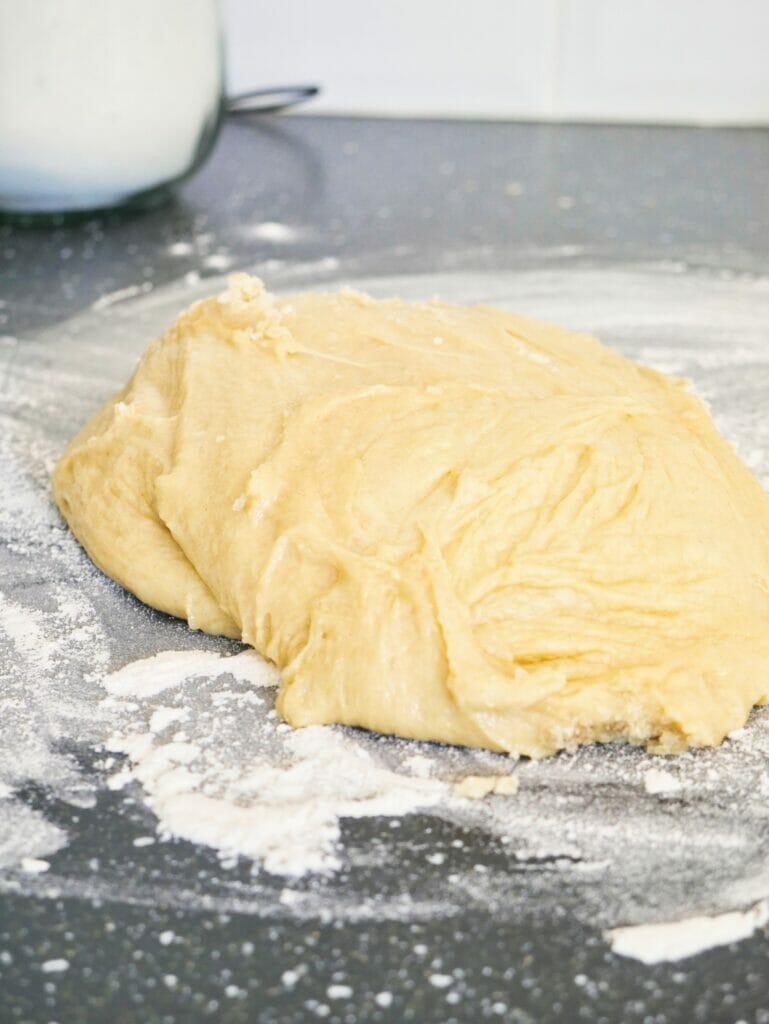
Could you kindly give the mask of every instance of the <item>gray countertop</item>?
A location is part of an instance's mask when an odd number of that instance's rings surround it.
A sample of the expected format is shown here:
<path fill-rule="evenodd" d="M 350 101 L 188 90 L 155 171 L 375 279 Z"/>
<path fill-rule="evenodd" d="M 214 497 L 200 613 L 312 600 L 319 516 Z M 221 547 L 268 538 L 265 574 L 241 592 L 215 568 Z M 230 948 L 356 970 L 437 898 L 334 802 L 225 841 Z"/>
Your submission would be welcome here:
<path fill-rule="evenodd" d="M 229 122 L 209 162 L 167 207 L 129 217 L 116 214 L 48 228 L 0 225 L 0 335 L 26 339 L 88 307 L 108 293 L 141 294 L 188 275 L 204 277 L 256 263 L 268 274 L 327 277 L 402 274 L 416 271 L 527 265 L 528 259 L 627 264 L 636 261 L 677 261 L 739 274 L 769 272 L 769 131 L 275 117 Z M 122 868 L 145 880 L 170 872 L 190 883 L 186 907 L 48 893 L 41 899 L 7 887 L 0 895 L 0 1021 L 188 1022 L 199 1020 L 360 1024 L 365 1021 L 462 1022 L 623 1021 L 649 1024 L 769 1022 L 769 943 L 763 931 L 736 947 L 721 947 L 686 962 L 649 967 L 611 955 L 598 929 L 550 913 L 500 916 L 481 906 L 436 921 L 293 919 L 241 911 L 223 913 L 194 898 L 196 879 L 216 873 L 216 859 L 205 851 L 183 843 L 149 847 Z M 32 785 L 24 797 L 68 830 L 70 841 L 56 863 L 63 872 L 95 857 L 106 861 L 147 827 L 145 812 L 105 789 L 94 807 L 76 809 Z M 428 981 L 430 970 L 454 977 L 455 1002 Z M 389 885 L 409 864 L 383 864 L 371 884 Z M 40 962 L 63 956 L 74 966 L 55 977 L 40 973 Z M 449 843 L 459 827 L 429 821 L 434 841 Z M 354 992 L 348 999 L 328 999 L 328 985 L 338 976 Z M 286 986 L 282 973 L 300 959 L 304 967 L 296 983 Z M 349 841 L 364 844 L 372 826 L 357 823 Z M 76 750 L 84 771 L 98 771 L 92 752 Z M 404 826 L 416 834 L 426 824 L 416 815 Z M 469 846 L 481 840 L 468 830 L 460 834 Z M 374 999 L 378 992 L 392 993 L 392 1004 Z M 163 932 L 174 932 L 174 942 L 158 943 Z M 503 856 L 488 846 L 489 862 Z"/>
<path fill-rule="evenodd" d="M 9 334 L 54 321 L 83 308 L 106 292 L 150 281 L 156 286 L 190 270 L 220 274 L 222 264 L 206 267 L 206 259 L 221 253 L 239 265 L 264 260 L 360 259 L 369 273 L 417 270 L 445 255 L 475 249 L 494 263 L 500 246 L 520 253 L 577 246 L 580 252 L 612 258 L 682 258 L 736 268 L 761 269 L 769 265 L 769 131 L 308 118 L 257 118 L 228 123 L 210 161 L 169 207 L 125 220 L 117 216 L 49 230 L 0 227 L 0 280 Z M 254 228 L 269 223 L 288 225 L 293 230 L 279 238 Z M 188 254 L 170 255 L 169 246 L 181 242 L 191 246 Z"/>

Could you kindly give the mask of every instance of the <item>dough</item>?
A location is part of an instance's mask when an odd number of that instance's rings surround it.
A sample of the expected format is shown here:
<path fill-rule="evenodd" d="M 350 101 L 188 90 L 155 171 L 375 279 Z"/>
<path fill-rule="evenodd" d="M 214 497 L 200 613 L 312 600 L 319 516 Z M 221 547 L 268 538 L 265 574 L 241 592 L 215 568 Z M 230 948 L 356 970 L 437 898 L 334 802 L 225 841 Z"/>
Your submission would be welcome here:
<path fill-rule="evenodd" d="M 375 300 L 351 291 L 272 298 L 256 278 L 234 274 L 225 293 L 196 304 L 148 348 L 130 383 L 73 439 L 54 472 L 54 492 L 60 509 L 96 564 L 144 601 L 207 632 L 242 638 L 282 669 L 278 709 L 290 724 L 345 723 L 392 734 L 540 756 L 587 741 L 625 739 L 662 753 L 715 743 L 744 722 L 753 704 L 769 701 L 769 498 L 715 430 L 703 406 L 677 381 L 635 364 L 589 337 L 490 308 Z"/>

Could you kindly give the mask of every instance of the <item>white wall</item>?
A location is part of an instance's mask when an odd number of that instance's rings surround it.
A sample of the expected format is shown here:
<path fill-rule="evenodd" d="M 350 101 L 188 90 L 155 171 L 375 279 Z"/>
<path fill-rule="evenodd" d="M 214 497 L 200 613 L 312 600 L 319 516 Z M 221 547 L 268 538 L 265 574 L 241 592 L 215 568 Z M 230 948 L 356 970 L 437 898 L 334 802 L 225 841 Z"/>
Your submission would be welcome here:
<path fill-rule="evenodd" d="M 277 0 L 224 0 L 230 91 L 295 82 L 319 82 L 323 87 L 323 97 L 306 109 L 319 112 L 670 122 L 769 123 L 769 0 L 378 0 Z"/>

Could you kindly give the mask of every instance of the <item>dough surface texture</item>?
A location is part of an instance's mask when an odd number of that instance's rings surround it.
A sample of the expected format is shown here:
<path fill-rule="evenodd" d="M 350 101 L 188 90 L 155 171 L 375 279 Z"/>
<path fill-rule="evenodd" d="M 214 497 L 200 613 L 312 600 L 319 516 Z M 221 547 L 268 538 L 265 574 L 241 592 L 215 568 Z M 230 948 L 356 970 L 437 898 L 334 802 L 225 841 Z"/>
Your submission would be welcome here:
<path fill-rule="evenodd" d="M 95 564 L 145 602 L 204 631 L 243 639 L 282 669 L 278 709 L 290 724 L 344 723 L 393 734 L 539 756 L 592 740 L 625 739 L 663 753 L 716 743 L 744 722 L 754 704 L 769 701 L 769 499 L 682 383 L 644 368 L 586 336 L 487 307 L 377 300 L 352 291 L 273 298 L 256 278 L 234 274 L 224 294 L 196 303 L 147 349 L 129 384 L 72 440 L 54 472 L 54 493 L 60 509 Z"/>

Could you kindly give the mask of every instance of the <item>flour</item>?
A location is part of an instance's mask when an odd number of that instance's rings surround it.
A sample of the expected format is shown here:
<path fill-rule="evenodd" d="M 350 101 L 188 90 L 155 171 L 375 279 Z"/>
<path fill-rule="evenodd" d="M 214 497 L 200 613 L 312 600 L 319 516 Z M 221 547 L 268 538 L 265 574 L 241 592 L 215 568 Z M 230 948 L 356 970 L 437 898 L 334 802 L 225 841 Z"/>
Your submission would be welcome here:
<path fill-rule="evenodd" d="M 107 309 L 116 304 L 141 295 L 146 294 L 152 290 L 153 286 L 151 282 L 147 281 L 140 284 L 130 285 L 103 295 L 92 304 L 93 311 L 101 311 Z"/>
<path fill-rule="evenodd" d="M 41 962 L 40 969 L 43 974 L 52 974 L 61 973 L 69 969 L 69 961 L 63 958 L 58 958 Z"/>
<path fill-rule="evenodd" d="M 31 857 L 23 857 L 20 863 L 20 867 L 22 871 L 33 874 L 40 874 L 46 872 L 50 867 L 50 863 L 44 859 Z"/>
<path fill-rule="evenodd" d="M 518 792 L 519 785 L 517 777 L 513 775 L 490 775 L 486 776 L 468 775 L 455 784 L 453 793 L 457 796 L 472 799 L 480 799 L 492 795 L 511 796 Z"/>
<path fill-rule="evenodd" d="M 134 697 L 145 699 L 156 696 L 169 688 L 177 687 L 188 679 L 196 676 L 219 675 L 225 672 L 238 680 L 256 686 L 276 686 L 279 681 L 278 670 L 249 650 L 224 661 L 216 652 L 191 650 L 161 652 L 150 658 L 131 663 L 107 676 L 102 683 L 109 694 L 120 697 Z M 186 709 L 179 709 L 179 713 L 184 713 Z"/>
<path fill-rule="evenodd" d="M 649 965 L 665 961 L 677 961 L 715 947 L 741 941 L 750 936 L 769 921 L 769 902 L 763 900 L 745 912 L 734 912 L 713 916 L 697 916 L 677 921 L 613 929 L 606 936 L 613 951 L 623 956 L 637 959 Z"/>
<path fill-rule="evenodd" d="M 63 830 L 48 822 L 42 813 L 28 808 L 16 801 L 9 801 L 0 807 L 0 869 L 18 867 L 25 871 L 25 864 L 52 854 L 66 845 L 67 837 Z"/>
<path fill-rule="evenodd" d="M 105 296 L 99 308 L 33 339 L 1 346 L 0 464 L 0 890 L 252 914 L 267 918 L 418 921 L 482 911 L 498 920 L 567 915 L 606 931 L 617 952 L 655 948 L 681 955 L 687 930 L 733 942 L 757 928 L 769 893 L 769 709 L 757 709 L 746 726 L 716 750 L 693 751 L 667 761 L 628 747 L 593 746 L 537 763 L 338 728 L 288 729 L 274 713 L 276 671 L 255 654 L 150 611 L 101 576 L 63 527 L 49 497 L 49 469 L 64 443 L 129 374 L 147 339 L 167 325 L 184 305 L 219 286 L 194 276 L 174 287 Z M 344 283 L 373 293 L 487 302 L 598 333 L 631 357 L 689 377 L 710 402 L 718 424 L 761 479 L 769 484 L 769 418 L 765 415 L 769 325 L 769 280 L 688 270 L 684 265 L 616 268 L 547 265 L 521 272 L 463 272 L 363 281 L 352 271 Z M 303 267 L 273 263 L 260 271 L 274 287 L 294 288 L 350 271 L 331 257 Z M 454 790 L 466 777 L 514 777 L 518 793 L 467 799 Z M 123 814 L 124 845 L 113 851 L 117 866 L 105 869 L 101 850 L 89 850 L 90 835 Z M 182 880 L 172 851 L 188 841 L 184 855 L 198 868 Z M 84 852 L 77 864 L 58 856 L 71 837 L 75 832 Z M 154 858 L 152 882 L 132 867 L 142 856 Z M 195 252 L 210 256 L 216 240 L 195 236 Z M 707 924 L 686 925 L 695 913 Z"/>
<path fill-rule="evenodd" d="M 50 467 L 59 444 L 40 432 L 37 403 L 56 405 L 53 395 L 61 386 L 45 377 L 36 391 L 23 381 L 15 391 L 7 383 L 0 399 L 4 428 L 0 433 L 0 472 L 4 484 L 0 509 L 0 783 L 0 868 L 15 868 L 31 876 L 44 873 L 30 868 L 67 845 L 67 831 L 47 819 L 43 811 L 26 806 L 23 792 L 30 786 L 43 787 L 49 796 L 81 809 L 92 806 L 95 800 L 96 783 L 83 775 L 63 741 L 75 736 L 87 742 L 100 734 L 92 702 L 85 695 L 89 682 L 101 676 L 109 660 L 109 645 L 84 581 L 93 576 L 68 538 L 48 495 Z"/>
<path fill-rule="evenodd" d="M 205 650 L 163 653 L 131 664 L 105 677 L 102 685 L 111 697 L 137 698 L 142 704 L 132 704 L 121 728 L 106 741 L 107 750 L 127 754 L 131 770 L 118 772 L 121 787 L 133 778 L 140 782 L 161 833 L 214 847 L 226 861 L 240 855 L 260 862 L 268 872 L 290 876 L 338 869 L 343 862 L 338 848 L 341 819 L 405 814 L 438 803 L 447 796 L 447 784 L 391 770 L 341 729 L 314 727 L 296 731 L 280 723 L 273 708 L 272 693 L 269 701 L 238 685 L 273 688 L 278 681 L 275 668 L 250 649 L 227 659 Z M 164 735 L 181 717 L 187 723 L 184 742 Z M 164 706 L 158 707 L 152 700 L 163 693 Z"/>
<path fill-rule="evenodd" d="M 48 668 L 51 653 L 46 643 L 42 616 L 11 601 L 4 601 L 0 606 L 0 630 L 13 644 L 18 652 L 39 670 Z"/>
<path fill-rule="evenodd" d="M 651 768 L 644 773 L 644 787 L 647 793 L 654 795 L 670 795 L 679 793 L 682 788 L 681 783 L 670 772 L 663 769 Z"/>
<path fill-rule="evenodd" d="M 284 243 L 296 240 L 299 236 L 300 232 L 295 227 L 279 222 L 266 221 L 249 227 L 243 231 L 252 237 L 268 242 L 277 243 Z"/>

